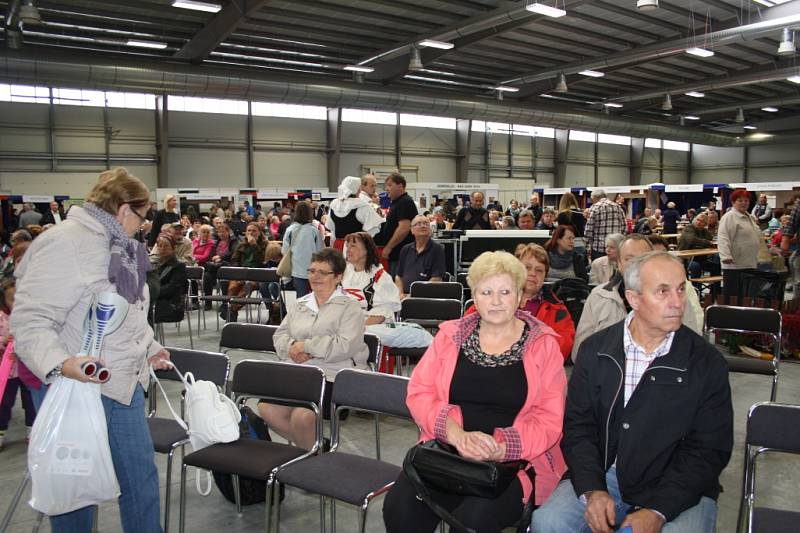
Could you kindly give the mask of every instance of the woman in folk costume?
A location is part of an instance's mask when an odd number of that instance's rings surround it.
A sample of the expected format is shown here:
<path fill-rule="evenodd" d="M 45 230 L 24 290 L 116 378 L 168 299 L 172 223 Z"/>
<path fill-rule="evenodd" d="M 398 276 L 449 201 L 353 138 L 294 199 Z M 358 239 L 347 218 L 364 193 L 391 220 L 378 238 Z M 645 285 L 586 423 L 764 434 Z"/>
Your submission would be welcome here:
<path fill-rule="evenodd" d="M 359 192 L 362 181 L 356 177 L 348 176 L 343 180 L 338 189 L 338 197 L 331 202 L 329 215 L 326 225 L 334 237 L 333 247 L 341 251 L 343 250 L 346 236 L 350 234 L 363 231 L 372 236 L 377 234 L 384 219 L 376 211 L 370 203 L 359 197 Z"/>

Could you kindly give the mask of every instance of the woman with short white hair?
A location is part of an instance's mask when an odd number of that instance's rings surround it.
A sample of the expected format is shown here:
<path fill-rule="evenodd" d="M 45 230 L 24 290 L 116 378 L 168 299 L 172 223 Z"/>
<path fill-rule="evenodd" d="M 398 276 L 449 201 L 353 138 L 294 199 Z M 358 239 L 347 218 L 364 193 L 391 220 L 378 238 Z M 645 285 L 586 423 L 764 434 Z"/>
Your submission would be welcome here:
<path fill-rule="evenodd" d="M 606 255 L 598 258 L 592 261 L 589 280 L 590 285 L 600 285 L 608 282 L 614 275 L 618 268 L 619 246 L 626 237 L 620 233 L 615 233 L 607 236 L 605 240 L 606 251 Z"/>

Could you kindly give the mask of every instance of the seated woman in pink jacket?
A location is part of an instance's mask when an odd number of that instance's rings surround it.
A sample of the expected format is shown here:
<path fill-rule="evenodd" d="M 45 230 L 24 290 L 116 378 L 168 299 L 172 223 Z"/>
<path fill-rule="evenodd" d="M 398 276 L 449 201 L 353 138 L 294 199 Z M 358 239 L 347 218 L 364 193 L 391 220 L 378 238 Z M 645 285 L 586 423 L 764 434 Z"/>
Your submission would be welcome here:
<path fill-rule="evenodd" d="M 407 405 L 422 431 L 422 440 L 436 439 L 450 443 L 465 457 L 480 460 L 507 461 L 521 459 L 529 461 L 529 470 L 523 470 L 504 493 L 493 500 L 432 491 L 433 498 L 467 526 L 481 532 L 498 532 L 518 521 L 533 489 L 531 479 L 535 471 L 535 504 L 540 505 L 550 494 L 566 470 L 560 447 L 566 390 L 566 379 L 557 337 L 553 330 L 526 312 L 518 309 L 526 279 L 525 267 L 508 252 L 485 252 L 470 267 L 467 280 L 473 295 L 477 312 L 459 320 L 444 322 L 431 345 L 413 372 L 408 389 Z M 387 532 L 433 532 L 440 520 L 416 495 L 411 484 L 402 473 L 386 497 L 383 512 Z"/>

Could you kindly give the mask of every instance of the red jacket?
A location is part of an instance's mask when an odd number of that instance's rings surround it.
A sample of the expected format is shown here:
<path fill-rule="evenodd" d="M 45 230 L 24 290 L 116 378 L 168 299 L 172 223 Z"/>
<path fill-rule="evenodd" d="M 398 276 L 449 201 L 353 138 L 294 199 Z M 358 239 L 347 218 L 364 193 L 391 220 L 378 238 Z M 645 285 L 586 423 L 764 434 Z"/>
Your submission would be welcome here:
<path fill-rule="evenodd" d="M 549 287 L 545 286 L 542 288 L 543 294 L 543 300 L 538 310 L 534 316 L 552 329 L 558 336 L 557 341 L 565 362 L 570 357 L 574 342 L 575 332 L 575 325 L 566 307 L 555 295 Z M 529 301 L 522 309 L 532 314 L 532 309 Z M 465 315 L 467 315 L 475 312 L 475 307 L 472 305 L 466 310 Z"/>
<path fill-rule="evenodd" d="M 560 447 L 566 392 L 566 378 L 553 331 L 526 312 L 517 311 L 517 316 L 528 324 L 529 332 L 522 361 L 527 379 L 528 389 L 526 400 L 511 427 L 496 428 L 493 436 L 497 442 L 506 442 L 507 448 L 505 460 L 526 459 L 536 472 L 535 504 L 540 506 L 555 488 L 566 470 L 566 466 Z M 463 425 L 460 406 L 449 404 L 449 392 L 461 346 L 478 324 L 479 317 L 474 315 L 442 323 L 438 333 L 413 372 L 409 383 L 406 403 L 415 421 L 420 428 L 422 441 L 436 438 L 446 441 L 445 429 L 447 417 Z M 521 471 L 519 476 L 525 502 L 530 496 L 532 487 L 528 475 Z"/>

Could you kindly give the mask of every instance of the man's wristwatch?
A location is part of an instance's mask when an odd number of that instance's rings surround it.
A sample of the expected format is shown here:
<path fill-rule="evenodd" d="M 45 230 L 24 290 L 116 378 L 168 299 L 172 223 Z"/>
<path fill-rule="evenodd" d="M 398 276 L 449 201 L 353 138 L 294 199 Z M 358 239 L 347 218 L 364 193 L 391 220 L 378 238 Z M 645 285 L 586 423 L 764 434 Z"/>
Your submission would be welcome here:
<path fill-rule="evenodd" d="M 63 375 L 62 372 L 63 367 L 63 363 L 60 363 L 50 371 L 46 376 L 46 382 L 51 383 L 57 378 Z"/>

